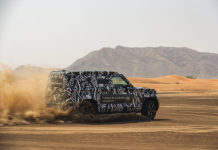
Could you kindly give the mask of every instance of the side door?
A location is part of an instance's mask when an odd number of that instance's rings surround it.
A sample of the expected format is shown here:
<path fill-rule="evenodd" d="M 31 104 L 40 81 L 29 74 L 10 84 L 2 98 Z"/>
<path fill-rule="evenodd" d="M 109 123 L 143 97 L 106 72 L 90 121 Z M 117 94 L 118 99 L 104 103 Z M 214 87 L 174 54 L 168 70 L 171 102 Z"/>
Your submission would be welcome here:
<path fill-rule="evenodd" d="M 125 79 L 119 76 L 116 76 L 111 79 L 111 83 L 110 92 L 106 94 L 102 94 L 101 99 L 101 103 L 104 108 L 103 109 L 104 112 L 128 112 L 133 111 L 134 108 L 133 103 L 133 96 L 129 91 L 128 89 L 130 85 L 129 84 L 129 83 L 125 81 Z"/>

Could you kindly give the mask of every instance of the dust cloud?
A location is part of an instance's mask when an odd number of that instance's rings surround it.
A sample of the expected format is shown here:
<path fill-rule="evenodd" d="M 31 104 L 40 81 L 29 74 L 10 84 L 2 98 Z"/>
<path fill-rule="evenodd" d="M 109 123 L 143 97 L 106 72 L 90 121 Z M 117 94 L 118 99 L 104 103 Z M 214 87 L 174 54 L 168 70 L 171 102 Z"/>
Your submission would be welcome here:
<path fill-rule="evenodd" d="M 27 74 L 21 78 L 21 77 L 16 76 L 16 75 L 12 69 L 4 66 L 4 70 L 0 72 L 0 123 L 3 124 L 7 124 L 11 125 L 16 124 L 28 124 L 28 120 L 31 119 L 36 119 L 40 117 L 42 112 L 45 110 L 45 101 L 44 94 L 46 86 L 47 78 L 48 73 L 37 73 Z"/>
<path fill-rule="evenodd" d="M 57 109 L 47 108 L 46 105 L 46 100 L 44 96 L 46 89 L 48 75 L 50 71 L 42 72 L 34 72 L 25 74 L 17 76 L 11 68 L 5 67 L 0 73 L 0 125 L 16 125 L 38 123 L 36 124 L 53 123 L 69 123 L 78 122 L 82 123 L 97 122 L 102 122 L 125 121 L 133 121 L 146 120 L 146 118 L 142 116 L 135 113 L 123 114 L 114 114 L 90 115 L 92 114 L 85 115 L 78 111 L 77 111 L 76 107 L 70 109 L 65 111 L 62 111 Z"/>

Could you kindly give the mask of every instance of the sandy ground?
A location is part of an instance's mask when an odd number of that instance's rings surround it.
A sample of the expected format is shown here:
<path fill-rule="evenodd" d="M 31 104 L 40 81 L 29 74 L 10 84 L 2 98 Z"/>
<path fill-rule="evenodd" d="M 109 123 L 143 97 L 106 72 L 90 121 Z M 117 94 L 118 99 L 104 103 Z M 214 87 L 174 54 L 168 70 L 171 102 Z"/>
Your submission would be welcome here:
<path fill-rule="evenodd" d="M 104 123 L 70 123 L 48 124 L 38 124 L 0 127 L 0 149 L 16 149 L 21 150 L 26 149 L 30 150 L 41 149 L 41 150 L 48 149 L 120 149 L 152 149 L 173 149 L 214 150 L 218 150 L 218 95 L 217 80 L 190 80 L 184 77 L 185 81 L 174 76 L 170 80 L 157 78 L 155 79 L 149 79 L 129 78 L 136 85 L 151 87 L 157 89 L 159 93 L 160 104 L 160 108 L 154 121 L 138 120 L 133 120 L 119 121 Z"/>

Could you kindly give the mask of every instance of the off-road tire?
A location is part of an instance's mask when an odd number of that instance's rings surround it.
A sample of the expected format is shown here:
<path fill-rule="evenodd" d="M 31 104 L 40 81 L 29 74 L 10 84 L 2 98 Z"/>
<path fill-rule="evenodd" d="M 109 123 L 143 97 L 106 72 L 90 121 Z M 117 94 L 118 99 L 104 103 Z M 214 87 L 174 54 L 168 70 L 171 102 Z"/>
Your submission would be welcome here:
<path fill-rule="evenodd" d="M 147 100 L 143 103 L 142 108 L 141 114 L 147 117 L 148 119 L 153 120 L 154 120 L 154 119 L 156 115 L 157 108 L 156 103 L 154 100 Z"/>
<path fill-rule="evenodd" d="M 92 103 L 88 101 L 83 101 L 83 102 L 79 104 L 78 111 L 84 114 L 96 114 L 97 110 L 96 112 L 96 108 L 93 103 Z"/>

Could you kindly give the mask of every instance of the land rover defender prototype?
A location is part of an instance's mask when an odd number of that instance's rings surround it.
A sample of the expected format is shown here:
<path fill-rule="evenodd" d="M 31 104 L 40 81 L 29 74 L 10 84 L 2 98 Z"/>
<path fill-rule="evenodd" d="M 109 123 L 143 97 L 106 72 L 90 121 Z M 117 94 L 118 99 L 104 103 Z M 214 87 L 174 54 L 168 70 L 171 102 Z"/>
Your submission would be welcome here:
<path fill-rule="evenodd" d="M 153 89 L 138 87 L 134 87 L 128 80 L 125 76 L 117 72 L 97 71 L 68 72 L 68 71 L 63 70 L 61 71 L 52 71 L 49 76 L 47 90 L 46 94 L 47 104 L 50 107 L 58 107 L 65 110 L 75 105 L 79 105 L 78 109 L 82 109 L 84 114 L 93 113 L 93 114 L 102 113 L 114 113 L 141 112 L 142 115 L 146 116 L 150 119 L 153 120 L 159 107 L 158 95 L 156 91 Z"/>

